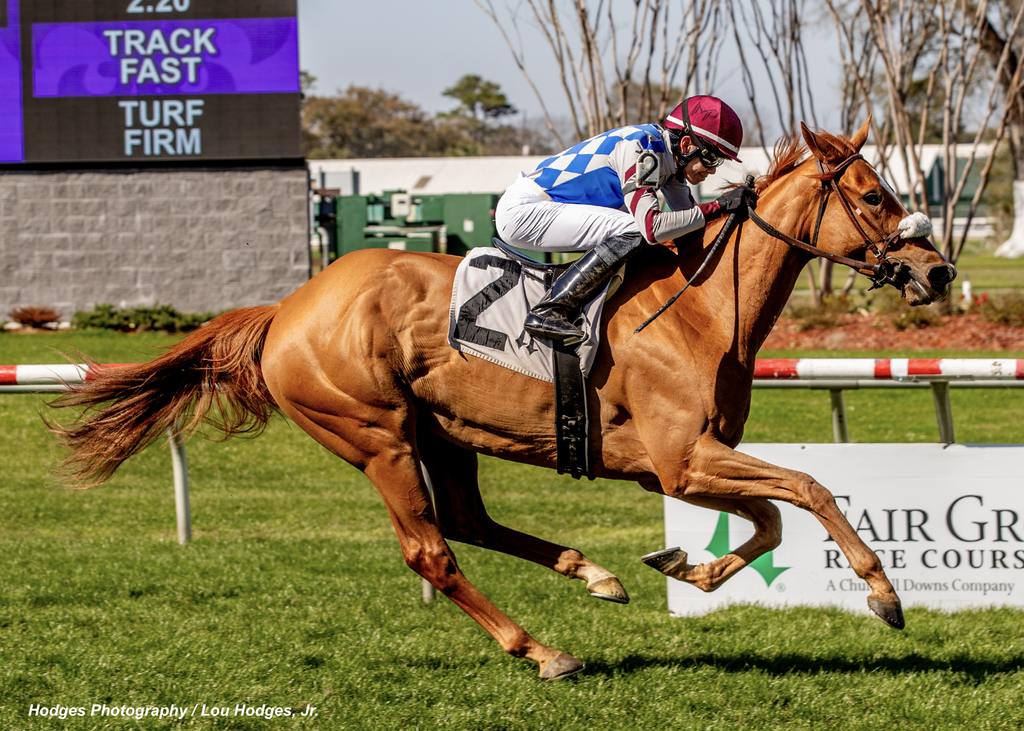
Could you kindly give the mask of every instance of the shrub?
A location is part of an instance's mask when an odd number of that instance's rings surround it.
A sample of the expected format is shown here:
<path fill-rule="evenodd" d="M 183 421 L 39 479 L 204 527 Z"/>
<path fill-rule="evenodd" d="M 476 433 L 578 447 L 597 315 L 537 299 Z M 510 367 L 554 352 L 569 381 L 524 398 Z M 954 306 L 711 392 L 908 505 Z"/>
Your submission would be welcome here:
<path fill-rule="evenodd" d="M 1024 327 L 1024 293 L 1018 292 L 1013 292 L 995 297 L 979 297 L 976 303 L 977 310 L 985 320 L 993 323 L 1015 327 Z"/>
<path fill-rule="evenodd" d="M 27 307 L 20 307 L 11 311 L 9 315 L 11 320 L 26 327 L 41 328 L 52 323 L 58 322 L 60 318 L 59 312 L 53 308 L 29 306 Z"/>
<path fill-rule="evenodd" d="M 842 321 L 842 315 L 837 313 L 826 311 L 819 311 L 806 314 L 795 319 L 798 332 L 804 332 L 817 329 L 828 329 L 840 325 Z"/>
<path fill-rule="evenodd" d="M 788 308 L 788 315 L 797 322 L 797 328 L 800 332 L 816 329 L 826 329 L 841 324 L 844 315 L 854 312 L 856 308 L 849 298 L 841 295 L 825 298 L 820 305 L 791 303 Z"/>
<path fill-rule="evenodd" d="M 913 307 L 905 306 L 902 311 L 895 314 L 892 318 L 892 323 L 897 330 L 902 331 L 910 329 L 917 329 L 929 327 L 940 323 L 940 313 L 934 308 L 925 306 Z"/>
<path fill-rule="evenodd" d="M 108 304 L 98 304 L 91 311 L 76 312 L 72 320 L 73 326 L 77 328 L 107 329 L 122 332 L 149 331 L 161 331 L 171 333 L 183 332 L 194 330 L 213 317 L 215 313 L 181 313 L 169 305 L 157 305 L 149 307 L 121 308 Z"/>
<path fill-rule="evenodd" d="M 880 314 L 888 314 L 895 315 L 897 320 L 907 310 L 908 306 L 903 299 L 900 292 L 893 288 L 888 286 L 872 291 L 867 294 L 870 310 Z"/>

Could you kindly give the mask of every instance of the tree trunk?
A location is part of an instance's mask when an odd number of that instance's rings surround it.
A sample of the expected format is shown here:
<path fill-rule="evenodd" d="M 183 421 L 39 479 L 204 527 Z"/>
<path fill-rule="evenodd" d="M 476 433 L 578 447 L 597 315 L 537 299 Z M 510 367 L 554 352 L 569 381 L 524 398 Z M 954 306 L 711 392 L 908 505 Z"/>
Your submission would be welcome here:
<path fill-rule="evenodd" d="M 1013 186 L 1013 201 L 1014 221 L 1009 238 L 1001 244 L 995 252 L 997 256 L 1008 258 L 1015 258 L 1024 256 L 1024 123 L 1014 119 L 1008 126 L 1008 136 L 1013 164 L 1014 181 Z"/>
<path fill-rule="evenodd" d="M 999 246 L 995 253 L 997 257 L 1016 258 L 1024 256 L 1024 180 L 1018 180 L 1013 181 L 1013 197 L 1014 219 L 1013 227 L 1009 238 Z"/>
<path fill-rule="evenodd" d="M 1012 78 L 1021 60 L 1017 52 L 1019 47 L 1011 47 L 1009 62 L 1002 70 L 999 79 L 1007 94 L 1008 134 L 1014 176 L 1013 195 L 1014 221 L 1010 236 L 995 252 L 997 256 L 1012 258 L 1024 256 L 1024 99 L 1022 94 L 1014 89 Z M 989 55 L 993 66 L 998 65 L 998 60 L 1003 44 L 1013 43 L 1013 34 L 1007 34 L 1005 38 L 992 22 L 987 21 L 982 28 L 982 48 Z M 1017 3 L 1010 3 L 1010 7 L 1018 7 Z"/>

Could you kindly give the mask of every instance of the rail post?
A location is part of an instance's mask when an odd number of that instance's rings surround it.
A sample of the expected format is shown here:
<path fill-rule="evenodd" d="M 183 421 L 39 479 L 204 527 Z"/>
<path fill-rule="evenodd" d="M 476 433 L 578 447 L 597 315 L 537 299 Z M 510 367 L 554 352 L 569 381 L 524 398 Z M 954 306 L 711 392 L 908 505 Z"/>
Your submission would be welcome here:
<path fill-rule="evenodd" d="M 188 471 L 187 458 L 183 441 L 177 431 L 173 428 L 168 428 L 167 433 L 171 456 L 175 501 L 178 543 L 184 545 L 191 540 L 191 526 Z"/>
<path fill-rule="evenodd" d="M 834 437 L 834 441 L 838 443 L 849 443 L 849 436 L 842 388 L 829 388 L 831 404 L 832 416 L 832 424 Z"/>
<path fill-rule="evenodd" d="M 420 469 L 435 515 L 437 510 L 434 506 L 434 493 L 430 474 L 422 460 L 420 460 Z M 425 604 L 429 604 L 433 602 L 436 596 L 436 591 L 433 585 L 425 579 L 421 579 L 421 592 L 422 600 Z"/>
<path fill-rule="evenodd" d="M 949 392 L 951 384 L 945 380 L 937 380 L 930 383 L 935 407 L 937 423 L 939 431 L 939 441 L 944 444 L 956 443 L 952 410 Z"/>

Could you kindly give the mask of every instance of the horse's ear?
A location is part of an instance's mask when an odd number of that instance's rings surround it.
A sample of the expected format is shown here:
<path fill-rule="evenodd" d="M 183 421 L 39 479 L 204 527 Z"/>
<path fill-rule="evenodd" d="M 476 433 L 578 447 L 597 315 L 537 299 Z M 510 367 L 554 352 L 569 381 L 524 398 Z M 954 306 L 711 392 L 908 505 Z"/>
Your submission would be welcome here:
<path fill-rule="evenodd" d="M 824 162 L 831 163 L 838 163 L 847 157 L 841 149 L 827 138 L 830 136 L 826 133 L 816 134 L 809 129 L 803 121 L 800 125 L 803 137 L 809 149 L 816 158 Z"/>
<path fill-rule="evenodd" d="M 851 137 L 851 142 L 858 153 L 866 141 L 869 131 L 872 118 L 870 114 L 862 125 Z"/>

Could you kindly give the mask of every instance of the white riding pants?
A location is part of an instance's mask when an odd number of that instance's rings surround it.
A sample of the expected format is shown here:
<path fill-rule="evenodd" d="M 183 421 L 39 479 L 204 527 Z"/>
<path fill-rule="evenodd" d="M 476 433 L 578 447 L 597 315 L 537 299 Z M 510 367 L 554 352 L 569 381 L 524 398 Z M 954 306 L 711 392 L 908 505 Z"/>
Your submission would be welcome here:
<path fill-rule="evenodd" d="M 612 237 L 627 233 L 640 233 L 640 229 L 633 216 L 625 211 L 592 205 L 563 203 L 552 201 L 548 194 L 530 178 L 522 176 L 509 186 L 499 200 L 495 212 L 496 228 L 500 237 L 511 246 L 555 252 L 585 251 L 591 249 Z"/>

